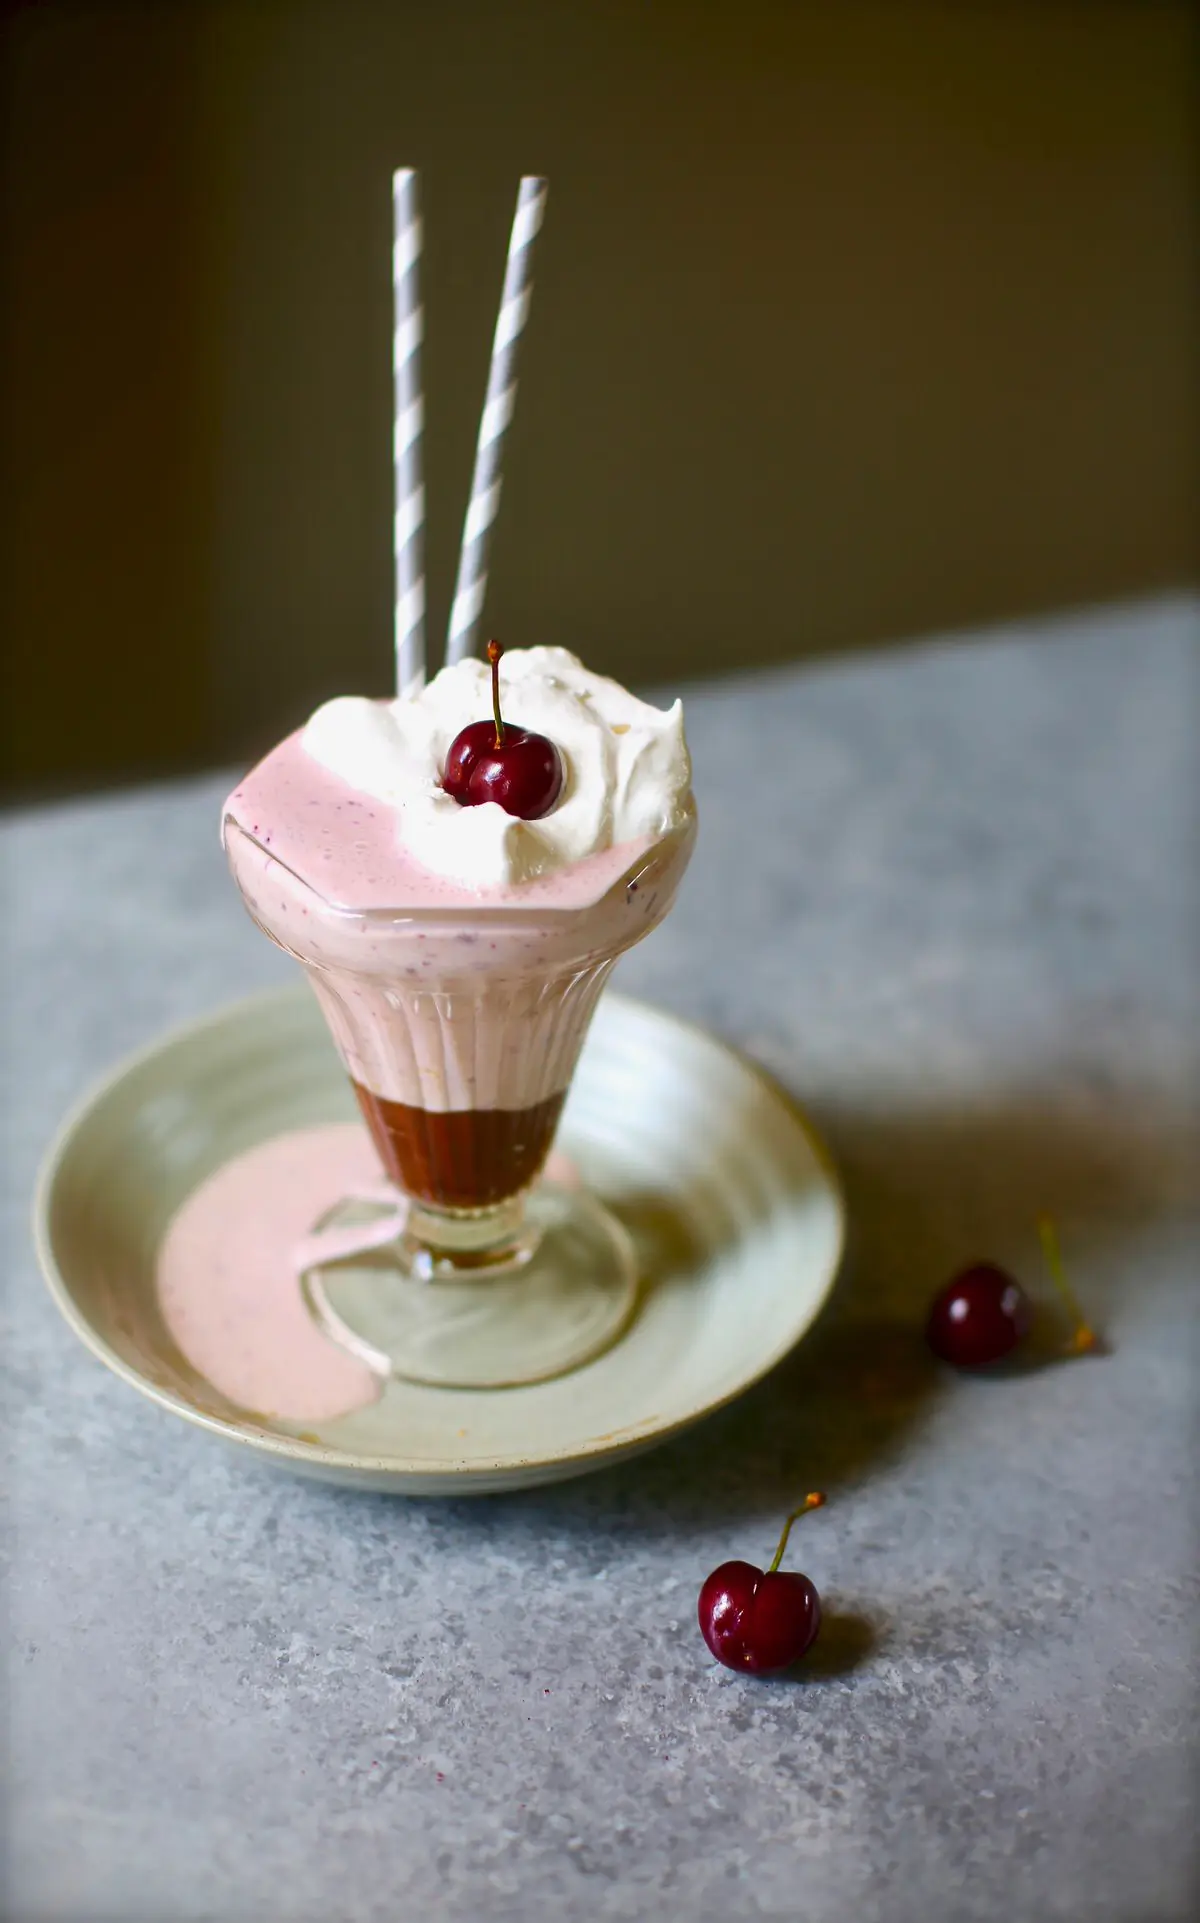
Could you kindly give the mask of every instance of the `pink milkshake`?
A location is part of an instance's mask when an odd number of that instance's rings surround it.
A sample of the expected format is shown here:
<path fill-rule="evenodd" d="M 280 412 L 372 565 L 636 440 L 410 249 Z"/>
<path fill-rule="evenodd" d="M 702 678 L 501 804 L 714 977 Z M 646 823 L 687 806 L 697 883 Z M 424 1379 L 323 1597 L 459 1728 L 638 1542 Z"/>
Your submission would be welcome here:
<path fill-rule="evenodd" d="M 315 990 L 388 1178 L 408 1199 L 407 1227 L 397 1259 L 408 1274 L 463 1284 L 496 1277 L 522 1271 L 527 1302 L 532 1271 L 559 1265 L 541 1304 L 561 1299 L 566 1271 L 611 1269 L 614 1235 L 581 1217 L 597 1204 L 534 1194 L 597 997 L 617 957 L 657 925 L 671 905 L 694 842 L 695 814 L 680 710 L 658 711 L 586 669 L 563 649 L 539 648 L 504 654 L 505 718 L 550 740 L 562 758 L 562 791 L 542 818 L 522 820 L 492 801 L 465 807 L 442 787 L 448 756 L 459 732 L 488 714 L 488 670 L 476 660 L 445 669 L 414 699 L 389 703 L 332 701 L 260 763 L 225 803 L 223 838 L 232 870 L 252 917 L 271 939 L 301 961 Z M 441 1343 L 437 1367 L 406 1368 L 376 1330 L 366 1346 L 383 1349 L 397 1371 L 435 1380 L 480 1379 L 480 1364 L 457 1373 Z M 559 1371 L 563 1349 L 552 1341 L 553 1364 L 537 1354 L 513 1381 Z M 582 1282 L 567 1318 L 576 1324 L 587 1290 Z M 620 1293 L 627 1313 L 631 1287 L 626 1273 Z"/>

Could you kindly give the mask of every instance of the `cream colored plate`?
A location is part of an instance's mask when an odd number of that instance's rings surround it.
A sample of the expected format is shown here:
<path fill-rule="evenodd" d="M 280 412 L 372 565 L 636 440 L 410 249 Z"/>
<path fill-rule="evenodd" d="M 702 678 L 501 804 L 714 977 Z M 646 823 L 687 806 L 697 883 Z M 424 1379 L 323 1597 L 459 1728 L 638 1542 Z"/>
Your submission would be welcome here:
<path fill-rule="evenodd" d="M 121 1067 L 71 1115 L 45 1159 L 35 1202 L 35 1231 L 42 1267 L 66 1321 L 104 1363 L 162 1406 L 290 1469 L 334 1481 L 415 1495 L 486 1493 L 594 1470 L 664 1440 L 733 1398 L 768 1371 L 809 1328 L 833 1283 L 843 1243 L 843 1209 L 835 1177 L 815 1136 L 780 1091 L 732 1051 L 693 1026 L 611 993 L 601 1001 L 565 1112 L 558 1142 L 636 1238 L 646 1286 L 633 1324 L 610 1351 L 564 1378 L 520 1389 L 457 1391 L 393 1382 L 374 1406 L 309 1429 L 246 1415 L 228 1403 L 181 1356 L 164 1327 L 155 1298 L 154 1255 L 170 1217 L 196 1186 L 233 1155 L 286 1130 L 355 1119 L 354 1103 L 311 994 L 302 984 L 237 1004 L 166 1038 Z"/>

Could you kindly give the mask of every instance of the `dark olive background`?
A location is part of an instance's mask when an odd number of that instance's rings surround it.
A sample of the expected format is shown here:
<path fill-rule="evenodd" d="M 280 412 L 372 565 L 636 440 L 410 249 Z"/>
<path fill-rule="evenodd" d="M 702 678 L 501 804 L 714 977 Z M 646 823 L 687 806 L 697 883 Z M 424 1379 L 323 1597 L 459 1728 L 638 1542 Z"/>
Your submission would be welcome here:
<path fill-rule="evenodd" d="M 47 2 L 8 7 L 4 29 L 3 570 L 8 792 L 24 795 L 250 755 L 332 690 L 385 691 L 390 675 L 390 168 L 421 167 L 427 223 L 429 565 L 433 634 L 443 632 L 513 195 L 521 169 L 549 173 L 551 194 L 485 619 L 511 644 L 559 638 L 621 678 L 651 684 L 1142 590 L 1193 576 L 1197 418 L 1191 9 L 1179 4 L 795 4 L 756 0 L 163 0 L 144 6 Z"/>

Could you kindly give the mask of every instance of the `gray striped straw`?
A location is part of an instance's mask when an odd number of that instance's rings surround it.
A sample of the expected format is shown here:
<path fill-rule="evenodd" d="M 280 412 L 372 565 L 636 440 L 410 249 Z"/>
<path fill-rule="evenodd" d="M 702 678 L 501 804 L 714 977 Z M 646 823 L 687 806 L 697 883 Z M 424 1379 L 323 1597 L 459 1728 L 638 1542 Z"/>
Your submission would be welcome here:
<path fill-rule="evenodd" d="M 498 510 L 501 488 L 501 456 L 504 435 L 512 417 L 515 402 L 517 350 L 528 317 L 534 245 L 544 214 L 548 183 L 541 177 L 527 176 L 521 179 L 511 234 L 501 304 L 495 331 L 485 404 L 480 426 L 471 494 L 465 524 L 446 652 L 447 663 L 457 662 L 472 654 L 485 595 L 490 531 Z"/>
<path fill-rule="evenodd" d="M 393 172 L 394 561 L 395 565 L 394 633 L 397 695 L 408 696 L 419 692 L 425 680 L 423 539 L 424 507 L 422 460 L 423 401 L 420 374 L 420 354 L 423 325 L 418 276 L 422 239 L 415 172 L 410 168 Z"/>

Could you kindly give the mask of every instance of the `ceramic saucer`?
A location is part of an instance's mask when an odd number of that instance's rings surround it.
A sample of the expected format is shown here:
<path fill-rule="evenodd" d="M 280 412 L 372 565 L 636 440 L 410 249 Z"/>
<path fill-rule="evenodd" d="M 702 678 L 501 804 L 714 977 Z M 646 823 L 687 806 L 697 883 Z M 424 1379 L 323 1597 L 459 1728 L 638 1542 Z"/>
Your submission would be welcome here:
<path fill-rule="evenodd" d="M 49 1286 L 69 1325 L 103 1362 L 158 1405 L 286 1468 L 336 1482 L 415 1495 L 487 1493 L 586 1473 L 663 1441 L 737 1396 L 778 1362 L 812 1324 L 834 1281 L 843 1243 L 843 1205 L 830 1163 L 809 1124 L 785 1095 L 738 1054 L 697 1028 L 611 992 L 600 1003 L 565 1109 L 557 1147 L 633 1236 L 642 1277 L 638 1307 L 620 1339 L 596 1359 L 555 1380 L 504 1390 L 451 1390 L 392 1380 L 371 1406 L 312 1425 L 239 1410 L 185 1360 L 166 1329 L 155 1292 L 156 1253 L 172 1216 L 203 1182 L 231 1158 L 288 1131 L 356 1121 L 356 1108 L 315 1002 L 300 984 L 243 1001 L 170 1035 L 121 1066 L 70 1115 L 45 1158 L 35 1205 L 36 1243 Z"/>

